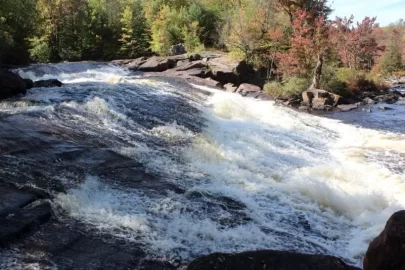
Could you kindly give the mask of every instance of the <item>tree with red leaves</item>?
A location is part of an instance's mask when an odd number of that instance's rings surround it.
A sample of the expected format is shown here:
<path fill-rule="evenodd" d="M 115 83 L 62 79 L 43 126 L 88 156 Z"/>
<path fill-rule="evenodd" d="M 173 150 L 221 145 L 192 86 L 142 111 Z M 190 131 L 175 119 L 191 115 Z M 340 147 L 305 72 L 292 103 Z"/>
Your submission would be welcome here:
<path fill-rule="evenodd" d="M 292 25 L 293 33 L 290 39 L 290 50 L 286 53 L 280 54 L 280 66 L 286 75 L 303 75 L 307 76 L 313 72 L 313 79 L 310 88 L 319 88 L 325 52 L 327 51 L 330 45 L 329 39 L 330 25 L 326 19 L 331 10 L 326 6 L 327 0 L 292 1 L 280 0 L 280 3 L 289 15 L 292 20 Z"/>
<path fill-rule="evenodd" d="M 344 65 L 349 68 L 356 69 L 371 69 L 375 62 L 375 58 L 379 52 L 384 50 L 384 47 L 378 45 L 375 35 L 376 31 L 379 27 L 376 23 L 376 18 L 365 17 L 361 22 L 357 22 L 356 27 L 353 26 L 353 16 L 346 18 L 336 18 L 334 30 L 333 39 L 336 48 Z"/>

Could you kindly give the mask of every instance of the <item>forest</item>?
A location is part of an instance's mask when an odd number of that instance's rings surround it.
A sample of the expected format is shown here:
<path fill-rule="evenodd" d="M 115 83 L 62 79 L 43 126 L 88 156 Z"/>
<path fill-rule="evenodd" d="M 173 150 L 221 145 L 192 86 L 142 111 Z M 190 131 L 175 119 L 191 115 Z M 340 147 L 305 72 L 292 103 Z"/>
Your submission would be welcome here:
<path fill-rule="evenodd" d="M 386 27 L 379 27 L 375 17 L 367 17 L 356 21 L 349 15 L 343 18 L 331 18 L 330 2 L 325 0 L 112 0 L 1 0 L 0 11 L 0 64 L 16 65 L 37 62 L 44 63 L 66 61 L 95 60 L 100 61 L 154 55 L 168 55 L 171 45 L 183 43 L 188 53 L 210 50 L 223 51 L 234 57 L 243 59 L 256 68 L 266 70 L 268 83 L 264 88 L 270 94 L 276 91 L 288 94 L 299 86 L 322 88 L 339 93 L 343 92 L 385 87 L 383 78 L 389 75 L 403 75 L 405 51 L 405 22 L 400 20 Z"/>

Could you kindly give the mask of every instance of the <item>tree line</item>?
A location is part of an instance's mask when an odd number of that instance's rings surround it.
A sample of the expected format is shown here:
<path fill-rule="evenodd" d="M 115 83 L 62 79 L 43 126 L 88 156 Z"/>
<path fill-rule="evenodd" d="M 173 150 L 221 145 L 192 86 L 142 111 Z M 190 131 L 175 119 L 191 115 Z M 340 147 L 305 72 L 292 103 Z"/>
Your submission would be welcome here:
<path fill-rule="evenodd" d="M 267 79 L 284 85 L 290 82 L 315 87 L 338 87 L 340 83 L 352 84 L 371 74 L 390 74 L 403 69 L 405 25 L 403 19 L 388 27 L 381 28 L 376 22 L 376 18 L 367 17 L 357 23 L 352 16 L 330 19 L 331 9 L 327 0 L 125 0 L 0 0 L 0 62 L 11 64 L 26 63 L 30 61 L 41 62 L 50 62 L 88 60 L 108 60 L 120 58 L 133 58 L 154 54 L 167 55 L 172 45 L 183 43 L 189 53 L 206 49 L 226 51 L 235 57 L 239 57 L 267 72 Z M 357 75 L 356 79 L 346 78 Z M 329 86 L 325 83 L 336 85 Z"/>

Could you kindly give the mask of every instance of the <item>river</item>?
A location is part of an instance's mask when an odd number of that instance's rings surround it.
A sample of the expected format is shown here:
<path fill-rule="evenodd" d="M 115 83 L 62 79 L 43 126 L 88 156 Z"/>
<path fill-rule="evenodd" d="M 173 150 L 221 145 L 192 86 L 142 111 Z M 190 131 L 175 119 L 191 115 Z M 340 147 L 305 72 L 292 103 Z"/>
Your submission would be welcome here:
<path fill-rule="evenodd" d="M 141 246 L 150 257 L 171 261 L 175 259 L 185 263 L 201 255 L 219 251 L 228 252 L 262 249 L 275 249 L 334 255 L 353 265 L 361 266 L 361 262 L 370 241 L 380 233 L 391 214 L 405 208 L 405 106 L 397 106 L 393 111 L 336 113 L 323 117 L 299 112 L 275 105 L 272 101 L 260 101 L 174 79 L 146 77 L 107 64 L 97 63 L 65 63 L 53 65 L 39 65 L 19 70 L 20 75 L 36 80 L 56 77 L 65 84 L 59 88 L 38 88 L 29 90 L 25 97 L 0 102 L 0 177 L 24 185 L 32 185 L 51 193 L 53 208 L 62 220 L 67 217 L 84 223 L 87 229 L 105 237 Z"/>

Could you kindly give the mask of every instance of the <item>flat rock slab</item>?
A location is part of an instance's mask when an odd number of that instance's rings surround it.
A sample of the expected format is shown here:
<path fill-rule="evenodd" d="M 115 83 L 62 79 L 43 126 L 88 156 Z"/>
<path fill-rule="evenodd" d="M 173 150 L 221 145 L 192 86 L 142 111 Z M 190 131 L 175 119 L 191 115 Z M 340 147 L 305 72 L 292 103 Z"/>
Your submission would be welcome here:
<path fill-rule="evenodd" d="M 37 225 L 41 224 L 47 220 L 52 216 L 52 212 L 51 207 L 47 201 L 38 205 L 26 207 L 15 212 L 5 217 L 0 218 L 0 246 L 3 246 L 14 240 L 21 237 L 24 234 L 28 232 Z"/>
<path fill-rule="evenodd" d="M 123 270 L 132 269 L 142 269 L 171 270 L 177 268 L 166 262 L 148 259 L 143 247 L 129 242 L 117 240 L 113 240 L 108 236 L 104 236 L 95 232 L 89 231 L 85 233 L 81 231 L 84 225 L 80 223 L 70 222 L 64 223 L 53 218 L 38 230 L 20 242 L 16 247 L 19 251 L 23 263 L 33 263 L 37 265 L 42 269 L 52 269 L 56 266 L 58 270 L 76 269 L 80 270 L 107 269 Z"/>
<path fill-rule="evenodd" d="M 14 187 L 0 184 L 0 217 L 7 215 L 15 211 L 20 210 L 18 209 L 28 205 L 38 199 L 39 196 L 37 194 L 30 192 L 21 190 Z"/>
<path fill-rule="evenodd" d="M 198 259 L 194 261 L 188 266 L 188 270 L 260 270 L 318 270 L 322 269 L 335 270 L 360 270 L 359 268 L 353 267 L 346 264 L 341 260 L 332 256 L 300 254 L 291 252 L 267 250 L 260 251 L 253 251 L 236 254 L 231 254 L 215 253 Z"/>
<path fill-rule="evenodd" d="M 357 109 L 359 107 L 355 104 L 350 104 L 346 105 L 338 105 L 338 109 L 343 112 L 346 112 Z"/>

